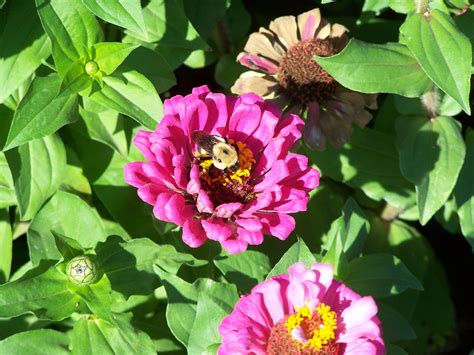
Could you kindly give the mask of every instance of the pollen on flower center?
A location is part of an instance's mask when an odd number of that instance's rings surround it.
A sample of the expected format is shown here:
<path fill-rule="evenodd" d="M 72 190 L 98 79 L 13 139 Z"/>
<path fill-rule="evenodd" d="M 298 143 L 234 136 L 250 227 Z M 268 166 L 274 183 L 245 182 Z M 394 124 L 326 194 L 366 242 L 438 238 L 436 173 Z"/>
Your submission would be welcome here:
<path fill-rule="evenodd" d="M 284 94 L 297 103 L 304 104 L 314 101 L 321 103 L 326 101 L 335 93 L 336 83 L 334 79 L 320 66 L 313 59 L 314 55 L 325 56 L 330 56 L 338 52 L 330 40 L 312 39 L 299 42 L 288 50 L 281 61 L 278 73 L 278 79 Z"/>
<path fill-rule="evenodd" d="M 201 161 L 199 164 L 200 168 L 200 179 L 203 189 L 209 193 L 210 200 L 216 205 L 232 202 L 248 202 L 256 198 L 253 192 L 253 187 L 250 177 L 253 165 L 256 161 L 251 150 L 242 142 L 229 139 L 227 142 L 235 147 L 238 154 L 239 166 L 234 172 L 229 169 L 222 170 L 215 167 L 211 159 Z"/>
<path fill-rule="evenodd" d="M 268 355 L 285 353 L 306 354 L 337 354 L 339 345 L 335 342 L 335 332 L 337 328 L 337 318 L 336 313 L 332 311 L 331 307 L 322 303 L 313 310 L 306 306 L 301 307 L 297 312 L 289 316 L 275 325 L 272 329 L 268 342 L 267 349 Z"/>

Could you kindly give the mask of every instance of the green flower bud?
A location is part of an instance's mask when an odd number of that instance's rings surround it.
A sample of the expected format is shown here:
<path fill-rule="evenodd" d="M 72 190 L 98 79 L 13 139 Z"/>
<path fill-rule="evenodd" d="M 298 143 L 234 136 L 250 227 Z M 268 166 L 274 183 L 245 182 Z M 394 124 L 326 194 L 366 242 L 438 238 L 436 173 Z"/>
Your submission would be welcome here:
<path fill-rule="evenodd" d="M 99 70 L 98 64 L 96 62 L 92 61 L 88 61 L 85 65 L 85 71 L 88 75 L 92 76 L 96 74 Z"/>
<path fill-rule="evenodd" d="M 68 263 L 66 269 L 67 275 L 69 280 L 73 283 L 79 286 L 83 286 L 91 284 L 95 281 L 97 275 L 97 271 L 95 262 L 88 256 L 84 255 L 73 258 Z"/>

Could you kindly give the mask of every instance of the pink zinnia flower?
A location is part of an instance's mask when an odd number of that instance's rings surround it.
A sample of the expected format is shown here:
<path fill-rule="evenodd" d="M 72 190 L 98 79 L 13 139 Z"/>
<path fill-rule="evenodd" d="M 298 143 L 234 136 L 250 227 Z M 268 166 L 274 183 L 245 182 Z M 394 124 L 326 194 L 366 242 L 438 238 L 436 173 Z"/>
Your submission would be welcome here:
<path fill-rule="evenodd" d="M 385 354 L 385 347 L 381 335 L 380 322 L 376 315 L 377 307 L 372 297 L 362 297 L 341 283 L 333 279 L 333 269 L 331 265 L 317 263 L 312 265 L 311 270 L 307 270 L 303 263 L 296 263 L 289 268 L 289 274 L 278 275 L 255 286 L 249 295 L 240 298 L 232 313 L 225 318 L 219 327 L 219 332 L 222 337 L 222 342 L 218 354 L 348 354 L 358 355 Z"/>
<path fill-rule="evenodd" d="M 239 97 L 210 92 L 207 86 L 195 88 L 189 96 L 176 96 L 164 102 L 164 116 L 154 132 L 139 131 L 133 142 L 144 155 L 147 161 L 130 163 L 125 166 L 125 181 L 138 188 L 138 195 L 144 201 L 154 206 L 153 213 L 157 219 L 177 224 L 183 228 L 183 242 L 192 247 L 200 247 L 207 238 L 218 241 L 230 253 L 244 252 L 249 244 L 256 245 L 263 243 L 263 234 L 274 236 L 284 241 L 295 227 L 294 218 L 288 214 L 306 210 L 309 192 L 319 184 L 319 171 L 309 167 L 306 156 L 287 152 L 301 136 L 303 121 L 293 113 L 282 118 L 281 111 L 255 94 L 246 94 Z M 192 138 L 195 131 L 204 131 L 233 146 L 238 155 L 238 169 L 224 169 L 215 167 L 212 159 L 197 159 L 199 148 Z"/>

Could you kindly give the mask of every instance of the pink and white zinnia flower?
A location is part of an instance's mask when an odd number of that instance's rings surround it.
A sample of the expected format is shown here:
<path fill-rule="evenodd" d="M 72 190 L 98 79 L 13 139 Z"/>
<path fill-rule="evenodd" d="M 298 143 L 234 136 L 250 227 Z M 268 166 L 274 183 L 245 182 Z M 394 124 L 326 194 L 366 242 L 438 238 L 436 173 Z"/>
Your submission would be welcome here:
<path fill-rule="evenodd" d="M 144 201 L 154 206 L 153 213 L 157 219 L 177 224 L 183 228 L 183 242 L 192 247 L 200 247 L 208 238 L 217 241 L 230 253 L 242 252 L 250 245 L 262 244 L 264 234 L 274 236 L 282 240 L 286 239 L 295 227 L 295 219 L 288 214 L 306 210 L 309 192 L 319 184 L 319 171 L 308 166 L 308 161 L 305 156 L 288 152 L 294 143 L 300 138 L 304 123 L 298 116 L 292 114 L 282 117 L 281 111 L 255 94 L 246 94 L 239 97 L 210 92 L 206 86 L 193 89 L 192 94 L 185 96 L 176 96 L 164 102 L 164 116 L 154 132 L 139 131 L 133 142 L 145 156 L 146 161 L 129 163 L 125 167 L 125 181 L 138 188 L 138 195 Z M 216 169 L 212 159 L 199 160 L 196 156 L 199 149 L 191 137 L 194 131 L 202 131 L 219 137 L 235 147 L 238 157 L 238 170 Z"/>
<path fill-rule="evenodd" d="M 308 271 L 303 263 L 296 263 L 289 268 L 289 274 L 278 275 L 255 286 L 249 295 L 240 298 L 232 313 L 224 318 L 218 329 L 223 341 L 219 348 L 218 354 L 313 354 L 380 355 L 385 353 L 385 347 L 381 335 L 380 321 L 377 317 L 377 306 L 372 297 L 362 297 L 343 284 L 333 279 L 333 269 L 331 265 L 316 263 Z"/>

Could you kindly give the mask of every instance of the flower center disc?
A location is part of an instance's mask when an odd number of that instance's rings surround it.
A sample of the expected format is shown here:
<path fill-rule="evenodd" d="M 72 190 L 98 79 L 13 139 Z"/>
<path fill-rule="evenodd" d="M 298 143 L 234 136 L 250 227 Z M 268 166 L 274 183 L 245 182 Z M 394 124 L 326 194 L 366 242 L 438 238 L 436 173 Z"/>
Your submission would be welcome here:
<path fill-rule="evenodd" d="M 253 200 L 257 197 L 253 192 L 253 186 L 251 176 L 251 171 L 255 160 L 252 151 L 242 142 L 235 142 L 230 138 L 227 143 L 233 145 L 237 150 L 239 162 L 239 168 L 234 171 L 227 169 L 222 170 L 215 167 L 211 159 L 199 162 L 200 170 L 200 179 L 202 188 L 208 193 L 209 197 L 215 206 L 226 203 L 235 202 L 246 203 Z"/>
<path fill-rule="evenodd" d="M 312 311 L 305 305 L 296 313 L 288 316 L 273 327 L 267 345 L 267 353 L 270 355 L 284 354 L 327 355 L 333 355 L 338 354 L 339 346 L 335 341 L 336 319 L 336 314 L 329 306 L 322 304 Z"/>
<path fill-rule="evenodd" d="M 283 89 L 284 94 L 297 103 L 304 104 L 314 101 L 321 103 L 326 101 L 335 93 L 336 87 L 336 82 L 323 68 L 316 63 L 313 58 L 315 55 L 322 56 L 330 56 L 337 53 L 336 49 L 333 45 L 330 40 L 312 39 L 300 42 L 289 49 L 286 53 L 281 62 L 278 74 L 278 78 L 280 85 Z"/>

